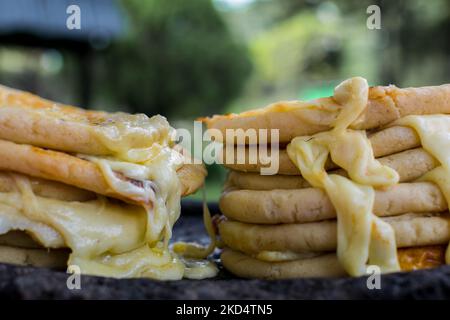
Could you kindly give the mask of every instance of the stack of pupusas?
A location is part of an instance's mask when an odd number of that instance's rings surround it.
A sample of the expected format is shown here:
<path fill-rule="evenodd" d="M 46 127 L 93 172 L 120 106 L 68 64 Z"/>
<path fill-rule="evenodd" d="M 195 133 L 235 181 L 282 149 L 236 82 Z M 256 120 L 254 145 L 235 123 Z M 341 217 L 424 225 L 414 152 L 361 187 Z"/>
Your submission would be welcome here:
<path fill-rule="evenodd" d="M 0 262 L 52 267 L 72 265 L 78 267 L 75 272 L 121 278 L 128 277 L 146 277 L 158 279 L 179 279 L 183 277 L 200 278 L 214 276 L 217 271 L 214 265 L 204 260 L 191 263 L 168 248 L 172 229 L 180 214 L 180 198 L 195 191 L 203 184 L 206 173 L 205 167 L 186 161 L 189 156 L 174 143 L 175 131 L 163 116 L 148 117 L 143 114 L 108 113 L 99 111 L 89 111 L 52 102 L 27 93 L 0 86 Z"/>
<path fill-rule="evenodd" d="M 357 77 L 346 80 L 336 87 L 333 96 L 308 102 L 293 101 L 276 103 L 267 107 L 238 114 L 215 116 L 205 120 L 209 128 L 223 132 L 224 146 L 232 145 L 238 150 L 237 139 L 227 140 L 226 130 L 279 129 L 279 167 L 276 175 L 262 175 L 261 170 L 268 159 L 257 159 L 256 164 L 249 161 L 223 163 L 231 170 L 219 203 L 225 217 L 219 225 L 219 232 L 225 248 L 220 257 L 226 269 L 241 277 L 277 279 L 318 276 L 362 275 L 378 270 L 383 273 L 428 268 L 450 263 L 450 253 L 447 248 L 450 237 L 448 204 L 450 200 L 450 114 L 450 85 L 401 89 L 393 86 L 369 88 L 365 79 Z M 264 144 L 273 142 L 268 133 Z"/>

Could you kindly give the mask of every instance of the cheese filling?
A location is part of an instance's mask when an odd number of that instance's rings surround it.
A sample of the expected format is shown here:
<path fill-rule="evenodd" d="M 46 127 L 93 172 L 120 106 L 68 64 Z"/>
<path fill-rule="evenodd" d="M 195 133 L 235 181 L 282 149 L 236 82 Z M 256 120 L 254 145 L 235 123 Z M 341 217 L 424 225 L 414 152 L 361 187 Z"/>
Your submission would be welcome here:
<path fill-rule="evenodd" d="M 151 158 L 142 164 L 119 161 L 112 158 L 95 156 L 78 155 L 79 156 L 97 164 L 101 170 L 109 185 L 113 190 L 121 194 L 129 197 L 142 204 L 148 210 L 147 231 L 146 238 L 149 243 L 154 243 L 160 240 L 163 235 L 168 240 L 171 236 L 171 232 L 173 225 L 179 217 L 180 211 L 181 186 L 176 171 L 182 164 L 183 158 L 176 150 L 156 144 L 150 149 L 152 153 Z M 137 186 L 134 181 L 128 181 L 117 175 L 117 171 L 126 177 L 141 182 Z"/>
<path fill-rule="evenodd" d="M 98 126 L 88 126 L 92 133 L 100 140 L 103 145 L 113 153 L 114 158 L 125 161 L 135 163 L 149 162 L 155 155 L 153 146 L 158 145 L 162 147 L 172 147 L 175 141 L 176 131 L 170 126 L 168 122 L 163 116 L 157 115 L 150 118 L 143 114 L 129 114 L 118 112 L 109 115 L 108 120 L 99 124 Z"/>
<path fill-rule="evenodd" d="M 132 123 L 120 122 L 94 128 L 103 142 L 115 152 L 114 156 L 77 155 L 80 157 L 97 164 L 111 189 L 141 205 L 131 205 L 100 197 L 96 200 L 84 202 L 64 201 L 39 197 L 34 194 L 27 177 L 19 175 L 14 175 L 17 188 L 16 192 L 0 194 L 0 228 L 0 232 L 5 233 L 12 229 L 25 230 L 47 248 L 68 246 L 72 251 L 68 263 L 79 265 L 81 273 L 117 277 L 148 277 L 163 280 L 175 280 L 185 277 L 198 279 L 215 276 L 218 271 L 214 263 L 204 259 L 207 255 L 185 257 L 169 249 L 169 241 L 172 235 L 172 229 L 180 214 L 181 185 L 176 171 L 183 165 L 183 156 L 172 148 L 171 128 L 163 117 L 154 117 L 150 119 L 143 115 L 139 123 L 134 123 L 139 119 L 139 115 L 129 117 Z M 141 146 L 146 143 L 151 146 L 144 148 L 133 148 L 133 146 Z"/>
<path fill-rule="evenodd" d="M 140 162 L 131 162 L 119 161 L 110 157 L 79 155 L 79 156 L 97 164 L 101 170 L 109 185 L 117 192 L 142 203 L 147 212 L 146 241 L 151 247 L 156 245 L 167 252 L 169 241 L 172 235 L 172 229 L 180 214 L 180 203 L 181 193 L 180 182 L 177 175 L 177 170 L 183 163 L 183 158 L 181 154 L 170 147 L 170 136 L 166 134 L 166 139 L 159 143 L 154 143 L 151 147 L 139 150 Z M 171 254 L 175 257 L 180 257 L 181 262 L 184 267 L 182 276 L 197 279 L 216 276 L 218 270 L 215 264 L 205 259 L 213 250 L 216 242 L 212 241 L 207 249 L 197 245 L 181 243 L 175 244 L 174 249 Z M 209 230 L 210 213 L 204 204 L 204 219 L 212 240 L 215 236 Z M 122 176 L 136 180 L 132 181 L 124 180 Z M 178 259 L 173 259 L 174 264 L 180 263 Z M 136 186 L 135 181 L 141 182 Z M 121 173 L 122 177 L 116 174 Z"/>
<path fill-rule="evenodd" d="M 11 230 L 22 230 L 27 232 L 45 247 L 50 248 L 58 248 L 69 247 L 72 251 L 67 265 L 78 265 L 83 274 L 107 276 L 119 278 L 130 277 L 146 277 L 162 280 L 177 280 L 183 277 L 196 279 L 200 279 L 215 276 L 218 271 L 214 263 L 207 260 L 187 259 L 169 250 L 164 241 L 160 241 L 153 245 L 149 244 L 146 239 L 146 222 L 148 213 L 143 207 L 110 200 L 103 197 L 93 200 L 83 202 L 52 199 L 37 196 L 33 193 L 29 179 L 25 176 L 12 174 L 18 189 L 11 192 L 0 193 L 0 232 L 5 233 Z"/>
<path fill-rule="evenodd" d="M 337 212 L 337 256 L 344 269 L 352 276 L 365 275 L 368 264 L 375 264 L 379 266 L 382 272 L 390 272 L 399 270 L 394 232 L 392 227 L 373 214 L 374 187 L 389 186 L 398 183 L 399 176 L 393 169 L 382 165 L 374 158 L 370 143 L 364 131 L 360 131 L 349 129 L 350 125 L 356 121 L 367 105 L 368 99 L 368 86 L 366 80 L 361 78 L 352 78 L 341 83 L 335 90 L 334 98 L 344 106 L 335 121 L 332 130 L 311 136 L 298 137 L 292 140 L 287 149 L 289 157 L 300 170 L 303 177 L 314 187 L 325 189 Z M 324 168 L 328 155 L 339 166 L 346 170 L 350 179 L 334 174 L 328 174 Z"/>
<path fill-rule="evenodd" d="M 17 190 L 11 193 L 0 193 L 0 234 L 15 229 L 27 231 L 42 244 L 49 248 L 67 246 L 73 249 L 69 262 L 80 266 L 82 273 L 121 277 L 149 277 L 157 279 L 179 279 L 183 277 L 201 278 L 214 276 L 218 270 L 212 262 L 181 257 L 170 250 L 168 245 L 172 234 L 172 229 L 180 214 L 181 185 L 176 172 L 183 162 L 183 156 L 173 149 L 176 132 L 164 117 L 157 115 L 150 118 L 143 114 L 91 112 L 58 104 L 16 91 L 10 91 L 1 99 L 7 99 L 11 110 L 1 109 L 11 112 L 22 112 L 21 107 L 35 118 L 50 118 L 69 126 L 77 126 L 89 133 L 82 142 L 96 145 L 94 155 L 77 155 L 98 165 L 110 188 L 117 193 L 142 205 L 142 207 L 122 204 L 101 197 L 97 200 L 82 202 L 61 201 L 35 196 L 26 177 L 15 175 Z M 81 150 L 93 149 L 80 145 Z M 16 199 L 15 203 L 9 203 L 7 199 Z"/>
<path fill-rule="evenodd" d="M 419 180 L 433 182 L 438 185 L 445 197 L 448 204 L 450 204 L 450 157 L 449 153 L 450 147 L 450 115 L 431 115 L 415 116 L 411 115 L 398 120 L 395 124 L 413 128 L 419 136 L 421 141 L 422 147 L 437 159 L 441 165 L 430 171 L 421 177 Z M 450 245 L 447 249 L 445 259 L 447 264 L 450 264 Z"/>

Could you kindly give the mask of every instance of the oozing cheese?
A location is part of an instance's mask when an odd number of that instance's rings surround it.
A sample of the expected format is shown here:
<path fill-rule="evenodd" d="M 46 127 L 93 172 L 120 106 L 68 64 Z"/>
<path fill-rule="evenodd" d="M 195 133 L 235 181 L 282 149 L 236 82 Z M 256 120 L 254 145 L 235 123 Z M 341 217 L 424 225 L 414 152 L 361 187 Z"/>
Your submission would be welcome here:
<path fill-rule="evenodd" d="M 147 242 L 154 243 L 160 240 L 164 229 L 167 242 L 171 236 L 171 232 L 173 225 L 179 217 L 181 192 L 180 183 L 176 171 L 182 164 L 182 159 L 180 154 L 173 149 L 156 144 L 148 150 L 152 153 L 151 158 L 142 164 L 119 161 L 112 158 L 81 155 L 80 156 L 97 164 L 101 170 L 109 185 L 112 189 L 121 194 L 129 197 L 142 204 L 148 210 L 147 231 Z M 126 177 L 140 182 L 140 185 L 135 185 L 135 182 L 125 180 L 115 173 L 119 173 Z"/>
<path fill-rule="evenodd" d="M 178 279 L 184 276 L 198 278 L 215 275 L 218 271 L 210 262 L 188 261 L 186 266 L 177 255 L 169 250 L 168 243 L 172 234 L 172 228 L 180 213 L 181 186 L 176 171 L 182 164 L 182 156 L 172 149 L 176 133 L 164 117 L 158 115 L 150 118 L 143 114 L 108 113 L 84 110 L 51 102 L 30 94 L 2 87 L 0 91 L 1 111 L 15 124 L 23 113 L 27 116 L 22 134 L 16 135 L 11 131 L 5 133 L 8 139 L 74 153 L 83 152 L 90 154 L 78 156 L 97 164 L 111 189 L 142 206 L 118 205 L 105 199 L 85 202 L 58 201 L 35 196 L 26 178 L 17 175 L 16 180 L 19 190 L 6 195 L 19 201 L 16 207 L 9 204 L 0 213 L 0 232 L 18 228 L 30 232 L 45 246 L 61 246 L 62 242 L 73 250 L 69 263 L 77 263 L 84 273 L 109 275 L 118 277 L 145 276 L 161 279 Z M 42 123 L 55 127 L 55 131 L 49 130 Z M 62 136 L 55 138 L 54 132 L 58 132 Z M 5 128 L 11 127 L 10 123 Z"/>
<path fill-rule="evenodd" d="M 447 203 L 450 204 L 450 133 L 450 115 L 427 115 L 423 116 L 408 116 L 400 119 L 394 124 L 399 125 L 408 126 L 414 129 L 420 137 L 422 147 L 437 159 L 441 165 L 430 171 L 420 178 L 421 181 L 429 181 L 433 182 L 439 186 L 446 199 Z M 450 245 L 446 252 L 446 263 L 450 265 Z"/>
<path fill-rule="evenodd" d="M 367 263 L 378 265 L 384 273 L 399 270 L 394 231 L 390 226 L 372 213 L 374 198 L 374 187 L 389 186 L 398 183 L 399 178 L 397 173 L 389 167 L 381 165 L 374 157 L 370 143 L 364 132 L 347 128 L 356 121 L 367 105 L 368 97 L 368 86 L 366 80 L 361 78 L 352 78 L 336 87 L 334 97 L 343 107 L 334 124 L 332 130 L 311 136 L 298 137 L 292 140 L 287 149 L 289 157 L 300 170 L 302 175 L 312 186 L 325 189 L 337 212 L 337 256 L 344 269 L 352 276 L 362 275 L 366 273 Z M 347 171 L 350 179 L 333 174 L 327 174 L 324 167 L 329 154 L 333 162 Z"/>
<path fill-rule="evenodd" d="M 117 192 L 127 196 L 141 203 L 147 211 L 146 242 L 151 246 L 157 245 L 166 254 L 171 255 L 168 250 L 168 244 L 172 234 L 172 229 L 180 214 L 180 204 L 181 192 L 180 184 L 177 174 L 177 170 L 182 164 L 183 159 L 180 153 L 170 147 L 170 138 L 167 134 L 166 140 L 159 143 L 154 143 L 151 147 L 139 150 L 139 162 L 135 156 L 133 162 L 118 161 L 114 158 L 106 157 L 79 155 L 81 157 L 91 161 L 98 165 L 111 188 Z M 198 279 L 216 276 L 218 271 L 214 263 L 204 259 L 213 251 L 215 244 L 213 240 L 208 248 L 180 243 L 174 247 L 173 261 L 172 265 L 184 265 L 182 274 L 186 277 Z M 204 218 L 207 227 L 210 215 L 205 204 L 204 213 Z M 141 183 L 137 185 L 132 181 L 128 181 L 117 175 L 117 173 Z M 179 267 L 167 272 L 167 276 L 179 269 Z M 125 258 L 131 261 L 137 260 L 135 256 Z M 177 255 L 181 256 L 181 262 Z M 165 278 L 161 274 L 160 278 Z M 184 246 L 183 250 L 179 249 Z"/>
<path fill-rule="evenodd" d="M 174 252 L 183 257 L 183 260 L 186 265 L 186 271 L 189 275 L 188 277 L 192 279 L 198 279 L 215 276 L 218 272 L 216 265 L 212 262 L 205 259 L 214 252 L 217 244 L 217 240 L 216 235 L 208 206 L 207 206 L 205 190 L 202 188 L 203 198 L 203 219 L 205 228 L 210 239 L 210 244 L 207 246 L 200 245 L 196 243 L 176 242 L 172 248 Z"/>
<path fill-rule="evenodd" d="M 89 130 L 98 138 L 105 147 L 113 152 L 114 158 L 130 162 L 137 163 L 148 162 L 155 154 L 153 148 L 156 144 L 163 147 L 170 147 L 174 144 L 176 132 L 169 124 L 165 118 L 159 115 L 154 116 L 150 118 L 143 114 L 114 113 L 109 115 L 107 121 L 102 122 L 96 126 L 88 126 Z"/>
<path fill-rule="evenodd" d="M 212 221 L 210 212 L 206 202 L 206 196 L 205 191 L 206 190 L 202 189 L 203 203 L 203 217 L 204 225 L 206 229 L 208 235 L 211 241 L 207 247 L 194 243 L 178 242 L 173 245 L 173 248 L 175 252 L 185 257 L 199 259 L 203 259 L 209 256 L 213 252 L 216 247 L 217 242 L 216 235 Z"/>
<path fill-rule="evenodd" d="M 84 202 L 56 200 L 37 196 L 33 193 L 28 178 L 20 175 L 13 175 L 18 189 L 8 193 L 0 193 L 0 232 L 5 233 L 11 230 L 23 230 L 29 233 L 44 246 L 50 248 L 57 248 L 68 247 L 72 250 L 68 263 L 79 266 L 83 274 L 108 276 L 120 278 L 127 277 L 147 277 L 162 280 L 176 280 L 184 277 L 198 279 L 215 276 L 218 271 L 212 262 L 205 260 L 187 260 L 168 250 L 167 246 L 162 240 L 151 246 L 146 240 L 146 229 L 147 211 L 142 207 L 118 202 L 112 202 L 102 196 L 98 199 Z"/>

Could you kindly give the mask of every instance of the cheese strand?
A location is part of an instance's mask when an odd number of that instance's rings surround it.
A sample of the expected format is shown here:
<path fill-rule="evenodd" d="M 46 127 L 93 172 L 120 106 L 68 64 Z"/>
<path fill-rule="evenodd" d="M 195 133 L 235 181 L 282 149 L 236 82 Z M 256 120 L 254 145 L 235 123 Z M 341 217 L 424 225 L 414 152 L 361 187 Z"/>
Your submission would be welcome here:
<path fill-rule="evenodd" d="M 206 260 L 215 250 L 217 242 L 217 236 L 214 228 L 209 209 L 207 205 L 205 189 L 203 186 L 202 190 L 203 210 L 203 219 L 204 225 L 210 240 L 209 246 L 200 245 L 196 243 L 176 242 L 171 249 L 177 254 L 181 256 L 186 265 L 185 275 L 187 278 L 196 279 L 204 278 L 205 276 L 212 277 L 216 276 L 218 272 L 217 266 L 213 262 Z"/>
<path fill-rule="evenodd" d="M 367 263 L 378 265 L 383 272 L 396 271 L 400 269 L 398 262 L 394 231 L 389 225 L 373 214 L 372 210 L 374 201 L 374 187 L 389 186 L 398 183 L 399 176 L 393 169 L 382 165 L 374 158 L 370 142 L 364 132 L 348 129 L 350 125 L 356 121 L 367 105 L 368 99 L 368 86 L 365 79 L 357 77 L 345 81 L 336 87 L 334 97 L 337 102 L 344 106 L 335 121 L 332 130 L 311 136 L 299 137 L 293 139 L 287 148 L 289 157 L 300 170 L 302 175 L 312 186 L 324 189 L 328 195 L 337 212 L 337 256 L 344 269 L 352 276 L 357 276 L 365 274 L 367 269 Z M 329 157 L 338 165 L 348 172 L 350 179 L 334 174 L 328 175 L 325 169 L 325 163 Z"/>
<path fill-rule="evenodd" d="M 422 147 L 439 161 L 441 165 L 428 172 L 419 179 L 421 181 L 427 181 L 432 182 L 439 186 L 440 189 L 444 195 L 448 204 L 450 204 L 450 157 L 449 153 L 450 147 L 450 115 L 421 115 L 423 116 L 410 115 L 396 121 L 395 125 L 407 126 L 413 128 L 417 133 L 421 141 Z M 447 248 L 446 253 L 445 260 L 447 264 L 450 264 L 450 244 Z"/>

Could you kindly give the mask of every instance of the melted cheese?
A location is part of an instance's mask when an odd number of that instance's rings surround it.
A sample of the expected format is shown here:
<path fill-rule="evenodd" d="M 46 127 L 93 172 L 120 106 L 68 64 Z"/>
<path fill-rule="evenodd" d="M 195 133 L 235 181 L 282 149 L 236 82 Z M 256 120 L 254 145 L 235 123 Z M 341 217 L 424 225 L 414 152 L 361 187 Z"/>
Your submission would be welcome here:
<path fill-rule="evenodd" d="M 141 163 L 150 161 L 155 154 L 153 149 L 155 145 L 166 147 L 173 147 L 176 135 L 176 131 L 169 124 L 163 116 L 157 115 L 150 118 L 143 114 L 136 114 L 114 113 L 109 116 L 107 121 L 98 126 L 90 127 L 92 132 L 95 134 L 105 147 L 114 152 L 114 157 L 118 159 L 136 163 Z"/>
<path fill-rule="evenodd" d="M 408 116 L 400 119 L 395 123 L 398 125 L 408 126 L 414 129 L 420 137 L 422 147 L 437 159 L 441 165 L 430 171 L 420 178 L 421 181 L 429 181 L 433 182 L 439 186 L 446 199 L 447 203 L 450 204 L 450 115 L 426 115 L 424 116 Z M 445 259 L 447 264 L 450 264 L 450 245 L 447 249 Z"/>
<path fill-rule="evenodd" d="M 173 252 L 169 254 L 168 244 L 172 234 L 172 229 L 180 214 L 180 206 L 181 190 L 177 170 L 182 164 L 183 159 L 181 154 L 169 146 L 170 142 L 161 144 L 155 143 L 149 148 L 140 150 L 141 155 L 146 154 L 142 163 L 119 161 L 114 158 L 82 155 L 79 156 L 95 163 L 99 166 L 110 187 L 117 192 L 142 203 L 147 212 L 146 241 L 150 246 L 160 245 L 160 249 L 167 254 L 173 256 L 172 266 L 183 265 L 183 275 L 187 278 L 198 279 L 212 277 L 218 274 L 218 270 L 214 263 L 204 259 L 214 250 L 215 244 L 213 240 L 208 248 L 192 244 L 176 243 Z M 216 238 L 211 235 L 212 225 L 209 212 L 204 199 L 204 221 L 211 239 Z M 139 185 L 121 178 L 116 173 L 140 182 Z M 158 276 L 163 279 L 181 268 L 168 269 L 166 276 Z M 136 257 L 133 255 L 127 258 L 132 266 Z M 93 264 L 93 272 L 97 264 Z M 158 270 L 154 268 L 150 270 Z"/>
<path fill-rule="evenodd" d="M 121 194 L 129 197 L 142 204 L 148 210 L 147 221 L 147 242 L 154 243 L 160 240 L 164 231 L 167 241 L 170 239 L 173 225 L 179 217 L 180 209 L 181 187 L 176 171 L 182 164 L 182 157 L 178 152 L 170 148 L 161 146 L 157 144 L 150 148 L 153 154 L 151 158 L 142 164 L 119 161 L 112 158 L 80 155 L 80 157 L 87 159 L 98 165 L 111 188 Z M 141 183 L 137 185 L 132 181 L 122 179 L 115 173 L 119 173 L 128 178 L 133 179 Z"/>
<path fill-rule="evenodd" d="M 0 98 L 8 105 L 1 109 L 11 112 L 26 112 L 37 119 L 48 118 L 59 124 L 82 130 L 80 150 L 87 150 L 93 154 L 79 156 L 98 165 L 111 189 L 117 193 L 138 203 L 142 206 L 116 205 L 103 198 L 85 203 L 51 200 L 35 196 L 26 177 L 16 176 L 17 192 L 5 196 L 18 201 L 15 205 L 0 201 L 0 232 L 15 229 L 27 230 L 47 247 L 66 245 L 73 249 L 69 263 L 77 263 L 84 273 L 106 275 L 117 277 L 135 277 L 144 276 L 159 279 L 178 279 L 183 276 L 197 278 L 213 276 L 218 270 L 208 261 L 186 261 L 186 265 L 176 253 L 170 251 L 168 246 L 173 226 L 180 214 L 181 186 L 176 171 L 182 164 L 183 156 L 173 149 L 176 133 L 165 118 L 159 115 L 149 118 L 143 114 L 109 113 L 84 110 L 54 103 L 26 93 L 7 89 L 0 92 Z M 64 150 L 71 151 L 77 147 L 69 143 L 69 147 L 57 145 Z"/>
<path fill-rule="evenodd" d="M 192 279 L 201 279 L 206 274 L 211 275 L 207 277 L 210 277 L 217 275 L 218 271 L 217 266 L 212 262 L 205 259 L 214 252 L 217 244 L 217 239 L 210 213 L 206 200 L 205 188 L 202 189 L 203 203 L 203 220 L 205 228 L 210 239 L 210 244 L 207 246 L 203 246 L 196 243 L 177 242 L 172 247 L 174 252 L 184 257 L 187 268 L 188 277 Z"/>
<path fill-rule="evenodd" d="M 107 276 L 120 278 L 129 277 L 147 277 L 162 280 L 177 280 L 183 277 L 197 279 L 216 276 L 217 268 L 212 262 L 205 260 L 186 259 L 169 250 L 164 242 L 160 241 L 150 246 L 146 239 L 146 228 L 147 212 L 144 207 L 117 202 L 112 202 L 102 196 L 98 199 L 84 202 L 57 200 L 37 196 L 33 193 L 28 178 L 18 175 L 13 175 L 19 189 L 6 193 L 0 193 L 0 232 L 5 233 L 11 230 L 22 230 L 29 233 L 44 246 L 50 248 L 57 248 L 68 247 L 72 250 L 68 263 L 79 266 L 83 274 Z"/>
<path fill-rule="evenodd" d="M 173 248 L 175 252 L 186 257 L 198 259 L 203 259 L 211 255 L 216 247 L 217 242 L 216 235 L 208 206 L 207 205 L 205 191 L 203 187 L 202 191 L 203 201 L 203 220 L 205 228 L 210 239 L 210 243 L 207 247 L 194 243 L 178 242 L 174 244 Z"/>
<path fill-rule="evenodd" d="M 337 256 L 344 269 L 352 276 L 362 275 L 366 273 L 367 263 L 378 265 L 383 272 L 399 271 L 394 231 L 389 225 L 373 214 L 372 210 L 374 199 L 374 187 L 388 186 L 398 183 L 399 178 L 397 173 L 389 167 L 381 165 L 374 157 L 370 143 L 364 132 L 348 129 L 358 118 L 365 108 L 368 100 L 368 86 L 366 80 L 361 78 L 352 78 L 336 87 L 334 96 L 339 104 L 344 106 L 335 121 L 332 130 L 305 137 L 298 137 L 292 140 L 287 149 L 289 157 L 300 170 L 303 177 L 314 187 L 325 189 L 337 212 Z M 334 174 L 327 174 L 324 167 L 328 156 L 338 165 L 347 171 L 350 179 Z"/>

